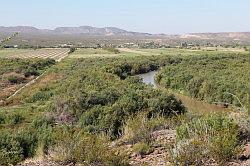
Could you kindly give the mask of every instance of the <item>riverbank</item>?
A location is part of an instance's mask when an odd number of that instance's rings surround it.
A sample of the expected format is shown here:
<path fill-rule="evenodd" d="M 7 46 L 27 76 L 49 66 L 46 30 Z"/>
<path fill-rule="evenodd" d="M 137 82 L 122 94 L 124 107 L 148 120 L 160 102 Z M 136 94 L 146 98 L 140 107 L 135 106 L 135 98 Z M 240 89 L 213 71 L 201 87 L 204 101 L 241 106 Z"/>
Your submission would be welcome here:
<path fill-rule="evenodd" d="M 138 76 L 142 79 L 145 84 L 154 86 L 154 88 L 157 88 L 163 91 L 166 91 L 166 93 L 173 93 L 176 97 L 177 98 L 182 101 L 184 105 L 189 109 L 187 110 L 197 113 L 204 113 L 219 112 L 223 111 L 230 112 L 232 111 L 232 109 L 217 105 L 213 104 L 210 104 L 204 101 L 200 101 L 196 99 L 194 99 L 188 96 L 183 95 L 179 93 L 174 92 L 163 87 L 156 83 L 155 78 L 157 71 L 150 71 L 150 72 L 143 74 L 139 74 Z"/>

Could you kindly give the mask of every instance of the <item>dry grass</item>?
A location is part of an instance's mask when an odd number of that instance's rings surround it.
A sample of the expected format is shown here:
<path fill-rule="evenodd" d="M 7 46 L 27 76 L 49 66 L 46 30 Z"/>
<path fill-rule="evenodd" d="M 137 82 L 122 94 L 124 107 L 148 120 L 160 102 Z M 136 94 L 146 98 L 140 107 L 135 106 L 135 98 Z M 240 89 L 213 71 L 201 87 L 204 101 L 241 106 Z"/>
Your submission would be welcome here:
<path fill-rule="evenodd" d="M 119 48 L 119 51 L 124 52 L 126 52 L 138 54 L 147 55 L 151 53 L 148 52 L 137 50 L 126 48 Z"/>
<path fill-rule="evenodd" d="M 183 95 L 179 93 L 174 92 L 165 88 L 157 86 L 163 91 L 166 91 L 166 93 L 170 93 L 174 94 L 176 98 L 182 101 L 185 106 L 188 110 L 190 112 L 197 114 L 209 114 L 213 113 L 226 112 L 230 113 L 233 112 L 233 109 L 229 108 L 225 108 L 221 106 L 213 104 L 208 103 L 204 101 L 200 101 L 196 99 L 192 98 L 188 96 Z"/>
<path fill-rule="evenodd" d="M 44 58 L 50 58 L 54 59 L 58 61 L 60 61 L 67 56 L 68 56 L 69 49 L 39 49 L 35 50 L 27 49 L 2 49 L 4 50 L 0 50 L 0 57 L 5 58 Z"/>
<path fill-rule="evenodd" d="M 215 112 L 232 112 L 233 110 L 229 108 L 225 108 L 221 106 L 207 103 L 207 102 L 196 100 L 198 99 L 194 99 L 187 96 L 175 93 L 175 96 L 183 102 L 186 107 L 187 107 L 189 111 L 191 111 L 195 113 L 203 113 L 201 114 L 207 113 L 209 114 Z"/>
<path fill-rule="evenodd" d="M 180 165 L 212 165 L 214 162 L 224 166 L 226 162 L 237 156 L 241 150 L 241 146 L 239 146 L 239 139 L 238 135 L 240 132 L 238 125 L 234 120 L 230 118 L 225 114 L 220 114 L 212 114 L 193 119 L 188 122 L 184 123 L 177 128 L 177 141 L 171 154 L 173 163 Z"/>

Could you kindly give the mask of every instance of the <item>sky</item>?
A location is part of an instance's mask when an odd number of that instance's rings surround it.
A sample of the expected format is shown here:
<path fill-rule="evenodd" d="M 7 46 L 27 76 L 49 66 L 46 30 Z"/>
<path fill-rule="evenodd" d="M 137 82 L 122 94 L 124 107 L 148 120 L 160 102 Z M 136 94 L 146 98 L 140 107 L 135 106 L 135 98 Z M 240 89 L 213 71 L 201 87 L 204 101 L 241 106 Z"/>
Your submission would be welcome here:
<path fill-rule="evenodd" d="M 250 31 L 250 0 L 0 0 L 0 26 L 15 26 L 19 25 L 26 26 L 34 26 L 38 28 L 49 29 L 53 29 L 57 27 L 74 26 L 82 26 L 86 25 L 98 27 L 116 27 L 130 31 L 154 33 L 157 34 L 161 33 L 170 34 L 178 34 L 198 32 L 241 32 Z"/>

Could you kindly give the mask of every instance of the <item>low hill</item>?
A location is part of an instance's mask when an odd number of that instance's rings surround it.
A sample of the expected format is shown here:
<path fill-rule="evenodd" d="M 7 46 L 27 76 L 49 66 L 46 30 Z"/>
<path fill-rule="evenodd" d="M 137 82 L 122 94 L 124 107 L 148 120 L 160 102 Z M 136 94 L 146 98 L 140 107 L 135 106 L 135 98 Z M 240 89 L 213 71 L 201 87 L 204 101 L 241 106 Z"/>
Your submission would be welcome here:
<path fill-rule="evenodd" d="M 94 44 L 98 44 L 102 43 L 109 44 L 137 43 L 154 42 L 162 44 L 175 45 L 180 45 L 180 43 L 185 42 L 196 44 L 204 44 L 208 43 L 221 44 L 250 44 L 250 32 L 233 32 L 211 33 L 194 33 L 178 35 L 156 34 L 145 33 L 135 32 L 125 30 L 114 27 L 108 27 L 100 28 L 88 26 L 72 27 L 59 27 L 52 30 L 48 29 L 39 29 L 34 27 L 28 26 L 24 26 L 6 27 L 0 26 L 0 38 L 8 37 L 7 36 L 16 32 L 20 32 L 18 38 L 14 40 L 11 44 L 20 44 L 37 45 L 48 46 L 65 43 L 71 43 L 79 45 Z"/>

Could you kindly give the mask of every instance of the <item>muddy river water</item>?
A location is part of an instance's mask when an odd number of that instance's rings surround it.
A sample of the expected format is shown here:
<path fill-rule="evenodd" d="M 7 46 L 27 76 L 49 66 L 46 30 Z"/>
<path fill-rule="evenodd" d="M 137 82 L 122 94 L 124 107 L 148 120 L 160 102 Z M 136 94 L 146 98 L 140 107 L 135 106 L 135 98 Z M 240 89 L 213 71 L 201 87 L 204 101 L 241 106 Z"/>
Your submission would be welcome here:
<path fill-rule="evenodd" d="M 150 71 L 150 72 L 142 74 L 139 74 L 138 76 L 143 79 L 143 83 L 147 84 L 148 85 L 154 85 L 152 86 L 156 87 L 156 83 L 154 79 L 156 74 L 157 74 L 157 71 Z"/>
<path fill-rule="evenodd" d="M 224 110 L 225 111 L 230 111 L 230 109 L 226 108 L 221 108 L 223 107 L 212 104 L 207 103 L 203 101 L 199 101 L 193 98 L 177 93 L 172 92 L 177 98 L 181 100 L 188 109 L 196 112 L 196 111 L 204 113 L 205 112 L 209 112 L 220 111 Z M 139 74 L 138 76 L 143 79 L 143 83 L 147 84 L 148 85 L 153 85 L 155 89 L 156 87 L 157 89 L 157 83 L 156 85 L 155 77 L 158 71 L 153 71 L 143 74 Z M 164 88 L 161 88 L 161 90 L 164 90 Z"/>

